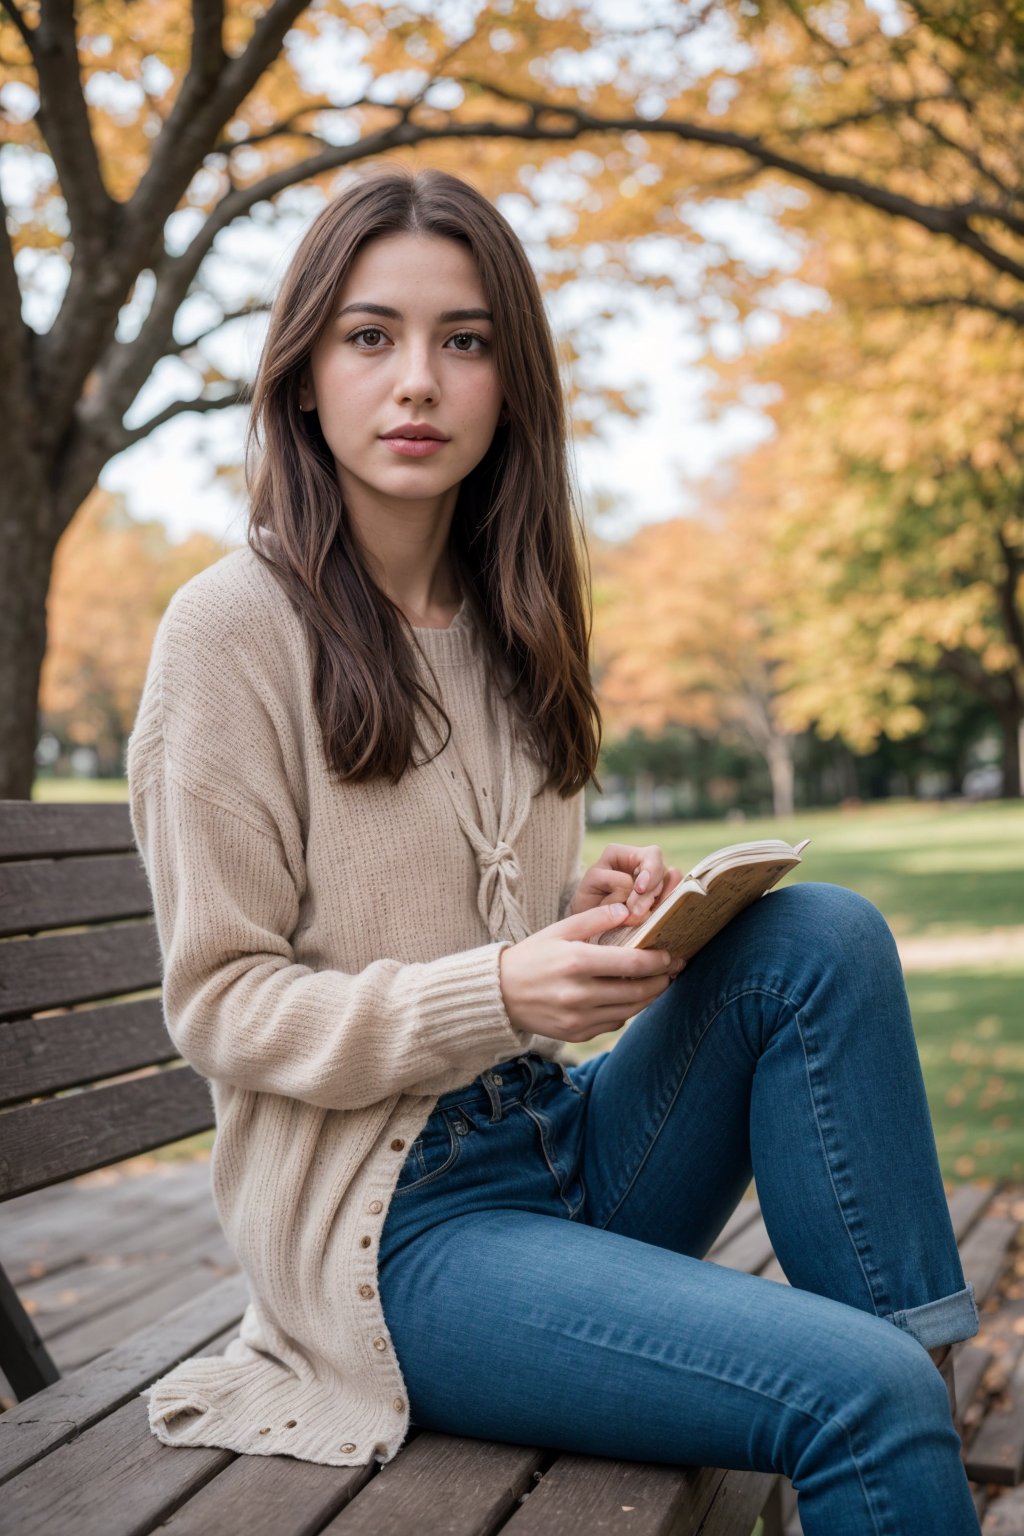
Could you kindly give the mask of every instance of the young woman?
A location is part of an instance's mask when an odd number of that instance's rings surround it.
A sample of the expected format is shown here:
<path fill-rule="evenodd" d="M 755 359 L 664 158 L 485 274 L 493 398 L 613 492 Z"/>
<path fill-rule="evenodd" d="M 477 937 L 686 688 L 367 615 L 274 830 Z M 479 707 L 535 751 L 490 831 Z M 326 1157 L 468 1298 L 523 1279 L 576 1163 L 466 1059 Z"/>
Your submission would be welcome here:
<path fill-rule="evenodd" d="M 939 1363 L 949 1344 L 977 1333 L 979 1317 L 954 1244 L 895 941 L 875 906 L 831 884 L 797 883 L 756 902 L 678 975 L 667 956 L 588 943 L 620 922 L 637 922 L 680 877 L 655 845 L 611 844 L 583 871 L 583 787 L 594 771 L 601 731 L 587 664 L 591 615 L 566 463 L 566 427 L 556 357 L 536 280 L 509 224 L 471 185 L 441 172 L 382 172 L 356 180 L 313 223 L 292 260 L 274 306 L 253 400 L 250 540 L 177 591 L 160 625 L 127 760 L 133 822 L 154 895 L 168 1029 L 181 1054 L 210 1081 L 217 1123 L 211 1180 L 220 1218 L 250 1286 L 240 1337 L 222 1354 L 186 1360 L 148 1390 L 151 1427 L 162 1441 L 352 1465 L 393 1458 L 410 1426 L 625 1458 L 779 1471 L 794 1483 L 806 1536 L 964 1536 L 978 1527 Z M 752 1179 L 788 1287 L 702 1261 Z M 576 1065 L 567 1051 L 631 1020 L 613 1048 Z"/>

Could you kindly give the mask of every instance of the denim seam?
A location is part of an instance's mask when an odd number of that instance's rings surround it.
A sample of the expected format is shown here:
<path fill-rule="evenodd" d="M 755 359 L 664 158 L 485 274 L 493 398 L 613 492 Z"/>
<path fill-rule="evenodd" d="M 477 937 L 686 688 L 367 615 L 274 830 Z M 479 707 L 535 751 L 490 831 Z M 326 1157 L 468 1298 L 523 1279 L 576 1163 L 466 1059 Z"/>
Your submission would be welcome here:
<path fill-rule="evenodd" d="M 655 1110 L 656 1127 L 624 1190 L 600 1226 L 603 1231 L 613 1218 L 629 1194 L 658 1139 L 702 1043 L 707 1031 L 725 1009 L 735 1002 L 752 993 L 761 993 L 787 1003 L 796 1008 L 789 997 L 766 988 L 749 988 L 728 998 L 716 1007 L 698 1037 L 677 1084 L 671 1091 L 663 1110 Z"/>
<path fill-rule="evenodd" d="M 526 1101 L 532 1094 L 528 1094 L 518 1104 L 537 1126 L 542 1150 L 545 1161 L 558 1189 L 559 1196 L 571 1220 L 576 1210 L 581 1209 L 581 1204 L 571 1207 L 566 1197 L 559 1175 L 551 1161 L 544 1132 L 551 1129 L 550 1125 L 539 1112 L 529 1107 Z"/>
<path fill-rule="evenodd" d="M 829 1181 L 842 1222 L 863 1277 L 872 1308 L 876 1315 L 880 1315 L 879 1306 L 885 1307 L 888 1296 L 880 1303 L 876 1300 L 874 1287 L 865 1267 L 864 1260 L 849 1223 L 843 1201 L 836 1186 L 833 1170 L 819 1111 L 818 1094 L 815 1079 L 808 1056 L 807 1046 L 801 1021 L 800 1006 L 788 999 L 794 1010 L 794 1018 L 804 1058 L 805 1072 L 820 1145 Z"/>

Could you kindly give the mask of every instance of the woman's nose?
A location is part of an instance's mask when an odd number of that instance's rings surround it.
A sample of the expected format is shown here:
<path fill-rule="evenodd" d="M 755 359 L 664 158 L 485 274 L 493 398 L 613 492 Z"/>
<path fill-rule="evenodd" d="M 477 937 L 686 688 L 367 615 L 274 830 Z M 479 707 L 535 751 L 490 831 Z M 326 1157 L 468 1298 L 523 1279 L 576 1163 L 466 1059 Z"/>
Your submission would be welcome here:
<path fill-rule="evenodd" d="M 428 345 L 411 345 L 396 351 L 397 367 L 395 385 L 395 395 L 397 400 L 419 399 L 435 401 L 440 391 L 436 367 Z"/>

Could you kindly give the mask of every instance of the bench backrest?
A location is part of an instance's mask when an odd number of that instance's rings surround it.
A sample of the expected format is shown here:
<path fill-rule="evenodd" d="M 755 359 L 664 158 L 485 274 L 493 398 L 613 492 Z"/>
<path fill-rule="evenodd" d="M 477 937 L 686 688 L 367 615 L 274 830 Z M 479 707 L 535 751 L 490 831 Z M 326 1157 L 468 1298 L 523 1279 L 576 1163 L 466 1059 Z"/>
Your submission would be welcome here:
<path fill-rule="evenodd" d="M 163 1022 L 160 995 L 161 963 L 147 879 L 134 842 L 127 804 L 47 804 L 0 800 L 0 1201 L 44 1187 L 212 1128 L 214 1121 L 208 1085 L 187 1065 L 166 1066 L 179 1060 Z"/>

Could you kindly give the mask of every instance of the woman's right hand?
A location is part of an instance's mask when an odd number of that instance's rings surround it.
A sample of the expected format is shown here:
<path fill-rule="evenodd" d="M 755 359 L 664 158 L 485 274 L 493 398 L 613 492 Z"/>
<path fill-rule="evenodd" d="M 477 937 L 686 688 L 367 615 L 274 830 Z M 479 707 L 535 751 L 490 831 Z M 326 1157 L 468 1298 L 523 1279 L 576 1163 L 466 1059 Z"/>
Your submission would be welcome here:
<path fill-rule="evenodd" d="M 593 936 L 623 925 L 627 918 L 627 908 L 617 904 L 604 904 L 565 918 L 499 951 L 500 986 L 509 1020 L 517 1028 L 559 1040 L 579 1042 L 619 1028 L 661 994 L 686 963 L 674 961 L 667 950 L 626 948 L 589 942 Z"/>

